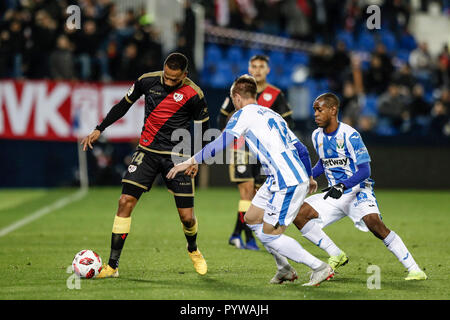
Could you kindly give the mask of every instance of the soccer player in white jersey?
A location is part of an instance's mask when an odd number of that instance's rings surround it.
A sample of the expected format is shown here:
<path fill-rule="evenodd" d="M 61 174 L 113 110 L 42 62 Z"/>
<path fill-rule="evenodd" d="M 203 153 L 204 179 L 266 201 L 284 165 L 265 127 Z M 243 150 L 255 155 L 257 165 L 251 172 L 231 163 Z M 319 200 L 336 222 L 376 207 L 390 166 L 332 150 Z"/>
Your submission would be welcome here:
<path fill-rule="evenodd" d="M 409 272 L 405 280 L 424 280 L 428 277 L 419 267 L 399 235 L 387 228 L 381 219 L 380 213 L 373 189 L 374 182 L 370 177 L 370 157 L 358 131 L 346 124 L 338 121 L 339 101 L 338 97 L 331 93 L 325 93 L 316 98 L 313 105 L 315 121 L 319 128 L 312 133 L 312 139 L 314 147 L 320 159 L 312 170 L 314 179 L 324 173 L 328 181 L 329 186 L 322 193 L 311 196 L 306 199 L 294 221 L 295 225 L 306 238 L 327 252 L 330 256 L 328 263 L 335 269 L 347 263 L 348 259 L 345 253 L 323 232 L 323 228 L 347 216 L 353 221 L 356 228 L 366 232 L 371 231 L 377 238 L 381 239 L 386 246 L 398 259 Z"/>
<path fill-rule="evenodd" d="M 250 207 L 244 217 L 247 224 L 255 233 L 266 249 L 274 256 L 278 269 L 277 275 L 272 279 L 277 283 L 287 280 L 294 281 L 297 277 L 295 270 L 289 264 L 286 258 L 306 265 L 313 270 L 309 281 L 305 286 L 319 285 L 322 281 L 330 279 L 334 274 L 332 267 L 318 259 L 305 250 L 296 240 L 283 234 L 289 224 L 291 224 L 308 192 L 315 192 L 318 184 L 311 178 L 311 165 L 308 151 L 288 127 L 284 119 L 277 113 L 267 108 L 256 104 L 257 87 L 255 79 L 247 74 L 238 78 L 233 84 L 230 91 L 230 95 L 237 110 L 230 119 L 221 135 L 191 158 L 171 169 L 167 176 L 170 180 L 183 170 L 188 175 L 192 166 L 206 161 L 225 148 L 233 142 L 235 137 L 243 136 L 250 149 L 259 159 L 266 171 L 268 177 L 253 199 Z"/>

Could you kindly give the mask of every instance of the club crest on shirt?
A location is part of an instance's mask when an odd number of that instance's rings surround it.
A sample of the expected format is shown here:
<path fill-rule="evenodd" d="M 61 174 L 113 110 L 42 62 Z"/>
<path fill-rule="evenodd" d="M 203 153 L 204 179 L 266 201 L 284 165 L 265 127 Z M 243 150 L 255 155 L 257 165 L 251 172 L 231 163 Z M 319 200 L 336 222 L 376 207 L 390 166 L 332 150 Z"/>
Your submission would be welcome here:
<path fill-rule="evenodd" d="M 336 139 L 336 144 L 338 149 L 344 149 L 345 144 L 345 140 L 343 139 Z"/>
<path fill-rule="evenodd" d="M 128 170 L 131 174 L 133 172 L 136 171 L 137 167 L 136 165 L 129 165 Z"/>
<path fill-rule="evenodd" d="M 183 98 L 183 94 L 178 93 L 174 93 L 174 96 L 173 97 L 176 102 L 178 102 L 182 100 Z"/>
<path fill-rule="evenodd" d="M 242 174 L 243 173 L 245 172 L 246 168 L 246 166 L 244 165 L 238 165 L 237 167 L 237 171 Z"/>
<path fill-rule="evenodd" d="M 273 98 L 272 94 L 268 93 L 264 93 L 263 95 L 263 99 L 266 101 L 268 101 L 272 100 L 272 96 Z"/>

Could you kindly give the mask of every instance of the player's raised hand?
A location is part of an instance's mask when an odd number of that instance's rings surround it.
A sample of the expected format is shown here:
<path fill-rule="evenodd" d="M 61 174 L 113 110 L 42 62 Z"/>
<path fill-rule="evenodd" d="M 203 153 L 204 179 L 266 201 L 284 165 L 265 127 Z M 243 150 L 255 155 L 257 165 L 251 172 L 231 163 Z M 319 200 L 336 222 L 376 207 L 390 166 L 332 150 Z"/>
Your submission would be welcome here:
<path fill-rule="evenodd" d="M 338 199 L 342 196 L 342 195 L 344 191 L 345 187 L 346 186 L 342 183 L 339 183 L 337 184 L 327 188 L 323 189 L 322 192 L 328 192 L 324 195 L 323 199 L 326 199 L 329 195 L 331 198 Z"/>
<path fill-rule="evenodd" d="M 83 151 L 86 151 L 88 146 L 92 149 L 93 149 L 92 142 L 93 144 L 96 140 L 97 141 L 101 134 L 101 131 L 96 129 L 94 129 L 90 134 L 81 141 L 81 145 L 83 145 Z"/>

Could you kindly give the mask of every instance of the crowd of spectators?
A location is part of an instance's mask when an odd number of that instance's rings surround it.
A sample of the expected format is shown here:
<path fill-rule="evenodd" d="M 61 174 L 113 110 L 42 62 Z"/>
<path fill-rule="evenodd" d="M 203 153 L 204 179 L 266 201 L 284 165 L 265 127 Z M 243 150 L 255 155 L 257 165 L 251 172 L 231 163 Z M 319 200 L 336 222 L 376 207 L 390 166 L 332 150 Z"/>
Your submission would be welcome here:
<path fill-rule="evenodd" d="M 398 63 L 394 53 L 382 43 L 377 43 L 364 59 L 354 54 L 346 42 L 337 38 L 338 31 L 344 31 L 356 40 L 364 28 L 368 15 L 365 10 L 369 4 L 379 4 L 383 15 L 383 28 L 387 28 L 399 42 L 405 34 L 409 36 L 408 23 L 412 12 L 410 0 L 380 0 L 376 1 L 354 0 L 197 0 L 205 9 L 207 23 L 246 30 L 285 36 L 295 39 L 322 44 L 314 47 L 309 54 L 309 75 L 311 79 L 327 80 L 330 90 L 337 93 L 342 99 L 342 115 L 345 121 L 363 131 L 373 131 L 379 128 L 390 128 L 391 133 L 417 133 L 450 136 L 450 50 L 445 44 L 437 57 L 430 54 L 426 43 L 420 43 L 410 51 L 407 59 Z M 12 78 L 99 81 L 132 81 L 144 72 L 160 69 L 164 55 L 159 32 L 152 23 L 152 18 L 142 9 L 119 12 L 115 0 L 2 0 L 0 4 L 0 78 Z M 193 62 L 192 41 L 194 17 L 189 5 L 190 1 L 186 1 L 185 20 L 177 23 L 177 51 L 183 51 Z M 81 10 L 81 25 L 79 29 L 69 28 L 66 22 L 69 15 L 66 10 L 71 5 L 77 5 Z M 372 100 L 376 101 L 375 112 L 367 112 L 366 107 Z M 440 1 L 444 11 L 450 14 L 448 1 Z M 421 10 L 425 10 L 432 0 L 421 0 Z"/>
<path fill-rule="evenodd" d="M 426 43 L 421 43 L 411 53 L 408 61 L 402 61 L 395 65 L 393 57 L 381 43 L 377 45 L 375 50 L 369 54 L 366 63 L 361 57 L 346 50 L 343 42 L 338 42 L 336 49 L 320 50 L 312 55 L 309 66 L 310 70 L 310 77 L 318 79 L 326 79 L 331 91 L 338 93 L 342 99 L 342 104 L 341 108 L 343 121 L 364 131 L 380 130 L 378 133 L 387 135 L 404 134 L 443 136 L 450 137 L 450 53 L 448 45 L 443 45 L 442 50 L 437 57 L 432 57 L 428 52 Z"/>
<path fill-rule="evenodd" d="M 411 15 L 413 11 L 411 1 L 405 0 L 381 0 L 377 1 L 351 0 L 342 1 L 338 0 L 256 0 L 252 1 L 218 0 L 214 8 L 209 1 L 203 1 L 205 6 L 209 23 L 226 27 L 273 34 L 312 43 L 308 61 L 309 79 L 320 81 L 326 81 L 330 90 L 338 94 L 342 100 L 342 116 L 344 121 L 364 131 L 370 131 L 385 135 L 406 134 L 444 136 L 450 137 L 450 52 L 447 44 L 443 44 L 441 51 L 436 57 L 430 53 L 426 42 L 417 43 L 408 28 Z M 380 31 L 368 32 L 366 22 L 372 12 L 367 13 L 367 6 L 377 4 L 382 15 Z M 426 12 L 433 1 L 446 15 L 450 15 L 450 3 L 446 1 L 421 0 L 416 10 Z M 369 37 L 373 43 L 373 47 L 361 45 L 357 48 L 349 48 L 348 44 L 365 36 Z M 392 36 L 388 48 L 381 38 L 387 33 Z M 402 57 L 397 56 L 397 50 L 403 44 L 406 48 Z M 226 10 L 217 8 L 219 2 L 226 2 Z M 347 38 L 338 36 L 343 33 Z"/>
<path fill-rule="evenodd" d="M 144 11 L 138 12 L 131 10 L 124 12 L 118 12 L 116 4 L 110 0 L 62 0 L 58 1 L 46 0 L 7 0 L 0 3 L 0 77 L 37 79 L 82 80 L 90 81 L 133 80 L 146 70 L 155 70 L 161 67 L 162 55 L 162 48 L 157 31 Z M 80 9 L 80 28 L 72 27 L 67 22 L 71 12 L 67 13 L 67 8 L 71 5 L 77 5 Z"/>

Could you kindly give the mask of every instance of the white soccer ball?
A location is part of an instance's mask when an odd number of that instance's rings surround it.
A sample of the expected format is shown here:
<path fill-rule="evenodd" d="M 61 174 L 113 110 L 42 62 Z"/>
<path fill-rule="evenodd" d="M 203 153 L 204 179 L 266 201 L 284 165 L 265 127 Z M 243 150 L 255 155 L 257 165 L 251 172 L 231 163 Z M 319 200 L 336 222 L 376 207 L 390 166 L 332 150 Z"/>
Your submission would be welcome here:
<path fill-rule="evenodd" d="M 95 278 L 100 272 L 102 268 L 102 261 L 100 256 L 95 252 L 91 250 L 82 250 L 76 254 L 73 260 L 72 265 L 72 269 L 74 273 L 78 276 L 82 278 L 90 279 L 91 278 Z"/>

